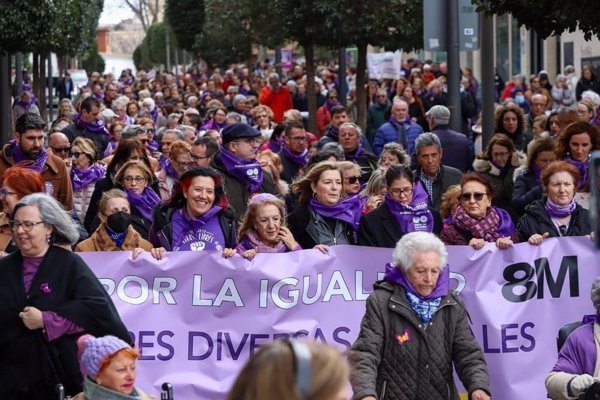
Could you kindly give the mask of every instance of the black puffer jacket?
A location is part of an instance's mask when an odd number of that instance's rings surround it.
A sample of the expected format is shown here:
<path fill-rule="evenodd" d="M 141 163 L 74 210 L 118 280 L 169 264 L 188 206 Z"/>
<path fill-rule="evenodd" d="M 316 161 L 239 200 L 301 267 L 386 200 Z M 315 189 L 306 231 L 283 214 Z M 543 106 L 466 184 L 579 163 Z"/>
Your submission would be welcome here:
<path fill-rule="evenodd" d="M 522 242 L 526 241 L 534 234 L 543 234 L 548 232 L 550 237 L 559 237 L 561 236 L 557 228 L 546 211 L 544 206 L 546 199 L 545 196 L 543 199 L 535 201 L 525 208 L 525 213 L 517 225 L 517 231 Z M 571 216 L 567 230 L 566 236 L 584 236 L 591 233 L 590 215 L 588 211 L 577 204 L 575 209 Z"/>
<path fill-rule="evenodd" d="M 543 189 L 541 184 L 537 182 L 536 177 L 534 172 L 528 170 L 522 174 L 518 175 L 513 186 L 512 199 L 513 208 L 516 214 L 519 218 L 523 215 L 525 207 L 533 202 L 533 201 L 541 199 L 543 195 Z"/>
<path fill-rule="evenodd" d="M 367 309 L 362 321 L 360 333 L 350 352 L 349 359 L 352 366 L 351 381 L 355 399 L 361 399 L 366 396 L 374 396 L 379 399 L 408 400 L 458 400 L 459 396 L 453 380 L 453 364 L 469 395 L 479 388 L 490 394 L 488 371 L 482 350 L 476 341 L 469 326 L 468 315 L 463 303 L 455 294 L 444 295 L 440 307 L 429 324 L 424 326 L 409 304 L 404 290 L 401 286 L 380 280 L 374 286 L 374 291 L 367 301 Z"/>

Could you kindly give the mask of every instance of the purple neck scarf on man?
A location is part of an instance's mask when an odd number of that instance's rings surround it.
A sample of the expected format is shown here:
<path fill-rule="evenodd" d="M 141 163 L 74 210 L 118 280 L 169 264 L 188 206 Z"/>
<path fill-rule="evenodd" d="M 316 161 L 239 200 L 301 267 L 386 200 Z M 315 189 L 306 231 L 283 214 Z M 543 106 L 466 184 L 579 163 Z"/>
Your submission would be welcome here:
<path fill-rule="evenodd" d="M 252 193 L 256 192 L 261 188 L 263 181 L 263 172 L 258 161 L 256 159 L 250 160 L 244 160 L 223 147 L 221 147 L 220 155 L 224 166 L 228 173 L 245 183 Z"/>

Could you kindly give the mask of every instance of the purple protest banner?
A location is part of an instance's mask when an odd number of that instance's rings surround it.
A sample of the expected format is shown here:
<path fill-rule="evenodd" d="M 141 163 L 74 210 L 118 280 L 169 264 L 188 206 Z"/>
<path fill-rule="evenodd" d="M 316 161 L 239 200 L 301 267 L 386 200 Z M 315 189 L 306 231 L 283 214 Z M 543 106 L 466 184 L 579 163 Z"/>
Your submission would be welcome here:
<path fill-rule="evenodd" d="M 261 344 L 289 335 L 325 341 L 345 351 L 357 337 L 366 299 L 391 256 L 391 250 L 348 246 L 334 246 L 328 255 L 312 250 L 281 254 L 258 254 L 252 262 L 236 257 L 226 260 L 215 252 L 191 252 L 169 253 L 164 261 L 154 261 L 147 254 L 132 262 L 129 253 L 80 253 L 106 287 L 142 353 L 138 371 L 138 387 L 157 394 L 163 381 L 173 384 L 177 398 L 223 399 L 244 362 Z M 556 333 L 561 326 L 594 311 L 588 296 L 592 280 L 599 273 L 591 241 L 584 238 L 572 239 L 549 239 L 539 248 L 522 243 L 502 252 L 491 243 L 479 251 L 460 246 L 449 246 L 449 263 L 454 287 L 460 292 L 470 312 L 473 332 L 484 350 L 490 369 L 493 397 L 501 399 L 536 398 L 545 398 L 544 378 L 556 360 Z"/>

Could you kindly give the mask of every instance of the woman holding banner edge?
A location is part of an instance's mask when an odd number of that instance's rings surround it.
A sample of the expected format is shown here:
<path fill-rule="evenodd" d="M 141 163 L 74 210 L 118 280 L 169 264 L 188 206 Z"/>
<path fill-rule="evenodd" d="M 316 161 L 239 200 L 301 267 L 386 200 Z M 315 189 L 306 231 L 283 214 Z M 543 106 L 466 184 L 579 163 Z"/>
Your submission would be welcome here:
<path fill-rule="evenodd" d="M 224 194 L 221 177 L 217 171 L 211 168 L 194 168 L 183 173 L 175 187 L 172 197 L 166 203 L 162 203 L 154 209 L 153 223 L 149 235 L 149 240 L 155 247 L 163 247 L 168 251 L 192 251 L 215 250 L 222 252 L 223 257 L 230 257 L 236 254 L 236 228 L 233 211 L 229 206 Z"/>
<path fill-rule="evenodd" d="M 291 251 L 301 250 L 301 248 L 294 238 L 291 232 L 285 225 L 285 203 L 270 193 L 262 193 L 253 196 L 248 203 L 248 207 L 240 228 L 238 235 L 238 243 L 236 250 L 242 257 L 248 260 L 252 260 L 257 253 L 283 253 Z"/>
<path fill-rule="evenodd" d="M 303 249 L 315 248 L 327 254 L 329 246 L 341 244 L 356 244 L 356 235 L 362 210 L 362 202 L 360 196 L 355 196 L 343 199 L 344 195 L 342 174 L 336 162 L 324 161 L 313 166 L 303 177 L 292 184 L 292 191 L 299 195 L 299 206 L 288 216 L 288 224 L 293 235 Z"/>
<path fill-rule="evenodd" d="M 533 245 L 540 245 L 547 237 L 580 236 L 590 235 L 591 229 L 589 212 L 576 202 L 575 195 L 581 176 L 577 167 L 566 161 L 554 161 L 541 173 L 541 179 L 545 194 L 543 198 L 535 201 L 525 208 L 525 213 L 518 223 L 517 230 L 522 241 L 526 240 Z"/>

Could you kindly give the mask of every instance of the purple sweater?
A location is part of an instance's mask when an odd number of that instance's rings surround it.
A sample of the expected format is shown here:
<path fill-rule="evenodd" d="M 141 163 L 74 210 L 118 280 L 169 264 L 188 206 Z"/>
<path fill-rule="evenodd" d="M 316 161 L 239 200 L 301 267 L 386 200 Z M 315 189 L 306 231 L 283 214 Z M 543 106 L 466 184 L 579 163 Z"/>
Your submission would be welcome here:
<path fill-rule="evenodd" d="M 584 374 L 588 374 L 593 376 L 594 372 L 597 355 L 595 346 L 593 329 L 594 323 L 592 322 L 583 325 L 573 331 L 568 337 L 558 356 L 558 359 L 552 371 L 579 375 Z"/>

